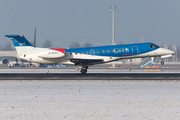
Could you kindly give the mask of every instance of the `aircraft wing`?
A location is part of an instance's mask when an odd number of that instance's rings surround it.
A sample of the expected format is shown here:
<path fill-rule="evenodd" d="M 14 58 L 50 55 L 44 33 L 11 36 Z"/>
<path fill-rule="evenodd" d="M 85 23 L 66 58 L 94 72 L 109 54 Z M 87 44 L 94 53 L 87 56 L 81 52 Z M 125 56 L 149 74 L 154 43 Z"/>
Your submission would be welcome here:
<path fill-rule="evenodd" d="M 69 60 L 74 63 L 76 64 L 74 65 L 81 65 L 86 64 L 87 65 L 91 65 L 103 63 L 105 61 L 102 59 L 79 59 L 73 58 Z"/>

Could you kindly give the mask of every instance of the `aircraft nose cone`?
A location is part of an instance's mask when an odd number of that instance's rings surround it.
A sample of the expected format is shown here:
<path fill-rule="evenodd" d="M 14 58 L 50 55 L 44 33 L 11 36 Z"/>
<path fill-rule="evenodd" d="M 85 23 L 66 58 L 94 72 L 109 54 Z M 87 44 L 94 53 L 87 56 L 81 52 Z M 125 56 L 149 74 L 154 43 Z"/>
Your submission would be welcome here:
<path fill-rule="evenodd" d="M 163 55 L 171 55 L 175 53 L 174 51 L 167 49 L 163 48 L 159 48 L 156 52 L 156 54 Z"/>
<path fill-rule="evenodd" d="M 171 50 L 167 49 L 169 54 L 174 54 L 175 52 Z"/>
<path fill-rule="evenodd" d="M 167 54 L 174 54 L 175 52 L 171 50 L 163 48 L 163 52 L 165 52 Z"/>

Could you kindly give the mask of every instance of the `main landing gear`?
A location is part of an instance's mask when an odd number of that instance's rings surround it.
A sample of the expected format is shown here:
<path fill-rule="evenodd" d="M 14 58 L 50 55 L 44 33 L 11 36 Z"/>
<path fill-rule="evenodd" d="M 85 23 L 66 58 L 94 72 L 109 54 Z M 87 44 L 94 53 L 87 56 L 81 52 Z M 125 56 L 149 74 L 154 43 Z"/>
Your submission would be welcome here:
<path fill-rule="evenodd" d="M 88 67 L 89 66 L 82 66 L 81 72 L 82 74 L 86 74 Z"/>

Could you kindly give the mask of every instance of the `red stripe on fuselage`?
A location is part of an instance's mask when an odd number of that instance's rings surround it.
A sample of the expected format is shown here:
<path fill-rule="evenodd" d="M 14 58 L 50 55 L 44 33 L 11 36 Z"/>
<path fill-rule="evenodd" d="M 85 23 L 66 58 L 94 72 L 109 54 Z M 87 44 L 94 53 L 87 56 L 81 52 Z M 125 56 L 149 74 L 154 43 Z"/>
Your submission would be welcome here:
<path fill-rule="evenodd" d="M 122 54 L 125 56 L 132 55 L 132 53 L 128 54 Z"/>
<path fill-rule="evenodd" d="M 65 49 L 61 48 L 56 48 L 58 49 L 52 49 L 50 50 L 55 50 L 65 54 Z"/>

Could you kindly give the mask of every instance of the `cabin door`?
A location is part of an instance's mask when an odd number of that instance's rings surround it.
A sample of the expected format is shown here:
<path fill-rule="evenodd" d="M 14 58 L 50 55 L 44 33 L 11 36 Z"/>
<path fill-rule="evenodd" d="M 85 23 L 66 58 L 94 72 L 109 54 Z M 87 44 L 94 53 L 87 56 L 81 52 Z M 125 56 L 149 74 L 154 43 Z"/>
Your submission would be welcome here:
<path fill-rule="evenodd" d="M 137 46 L 133 46 L 132 49 L 133 55 L 137 55 L 138 53 L 138 47 Z"/>

